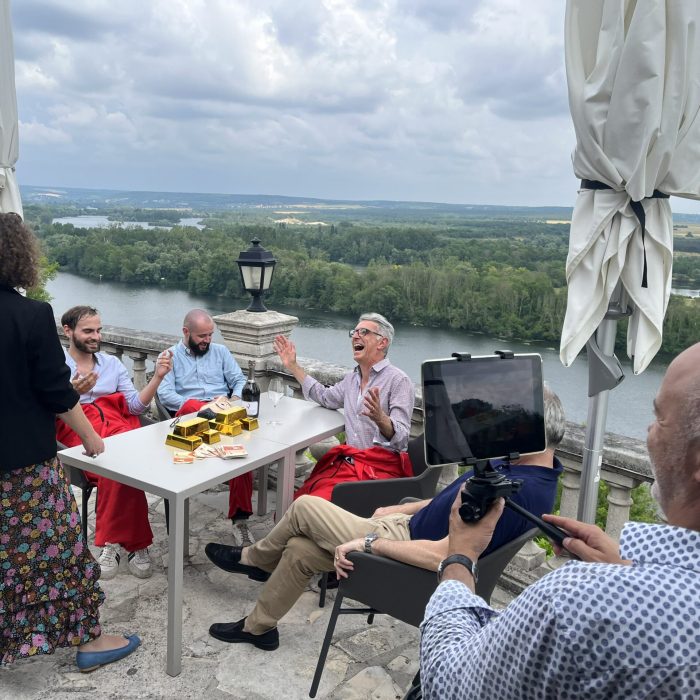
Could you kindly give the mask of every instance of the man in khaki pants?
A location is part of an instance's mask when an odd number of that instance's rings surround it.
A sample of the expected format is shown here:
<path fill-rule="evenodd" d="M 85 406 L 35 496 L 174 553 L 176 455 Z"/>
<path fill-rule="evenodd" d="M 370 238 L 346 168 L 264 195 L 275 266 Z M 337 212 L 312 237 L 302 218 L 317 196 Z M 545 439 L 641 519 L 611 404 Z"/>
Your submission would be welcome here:
<path fill-rule="evenodd" d="M 378 509 L 371 518 L 358 517 L 322 498 L 306 495 L 297 499 L 267 536 L 250 547 L 236 547 L 214 543 L 207 544 L 205 551 L 209 559 L 222 570 L 246 575 L 253 580 L 266 582 L 251 613 L 237 622 L 212 624 L 209 631 L 214 638 L 231 643 L 250 643 L 262 650 L 271 651 L 279 646 L 277 623 L 294 605 L 314 575 L 335 569 L 340 577 L 346 577 L 353 564 L 346 558 L 349 551 L 366 551 L 434 571 L 447 554 L 450 509 L 464 482 L 472 475 L 468 472 L 456 480 L 433 499 Z M 554 503 L 558 478 L 563 466 L 554 456 L 554 451 L 563 438 L 565 419 L 560 401 L 554 393 L 545 387 L 545 424 L 548 448 L 544 453 L 529 456 L 500 468 L 507 477 L 524 481 L 520 491 L 512 496 L 512 500 L 536 515 L 550 512 Z M 514 511 L 507 510 L 499 521 L 486 554 L 519 536 L 531 526 Z"/>

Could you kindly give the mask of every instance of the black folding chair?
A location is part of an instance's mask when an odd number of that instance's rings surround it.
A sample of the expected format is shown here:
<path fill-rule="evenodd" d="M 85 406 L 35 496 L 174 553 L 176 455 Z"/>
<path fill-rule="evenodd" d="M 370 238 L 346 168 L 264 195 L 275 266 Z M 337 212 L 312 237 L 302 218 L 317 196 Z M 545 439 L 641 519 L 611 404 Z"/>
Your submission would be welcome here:
<path fill-rule="evenodd" d="M 316 695 L 334 632 L 338 616 L 345 614 L 368 614 L 368 623 L 372 624 L 375 614 L 386 614 L 416 627 L 420 625 L 428 602 L 438 583 L 436 573 L 387 558 L 362 552 L 351 552 L 348 556 L 355 566 L 348 577 L 341 580 L 322 646 L 309 694 L 312 699 Z M 524 544 L 537 534 L 537 528 L 533 528 L 479 560 L 479 579 L 476 585 L 476 593 L 488 603 L 499 579 L 506 566 Z M 345 596 L 367 606 L 363 608 L 342 606 Z"/>
<path fill-rule="evenodd" d="M 409 440 L 408 452 L 413 468 L 414 477 L 339 483 L 333 488 L 331 502 L 356 515 L 369 518 L 377 508 L 398 503 L 407 498 L 422 500 L 433 498 L 442 468 L 431 468 L 426 465 L 423 438 L 422 434 Z M 324 607 L 327 589 L 328 574 L 324 573 L 319 581 L 320 589 L 319 607 Z"/>

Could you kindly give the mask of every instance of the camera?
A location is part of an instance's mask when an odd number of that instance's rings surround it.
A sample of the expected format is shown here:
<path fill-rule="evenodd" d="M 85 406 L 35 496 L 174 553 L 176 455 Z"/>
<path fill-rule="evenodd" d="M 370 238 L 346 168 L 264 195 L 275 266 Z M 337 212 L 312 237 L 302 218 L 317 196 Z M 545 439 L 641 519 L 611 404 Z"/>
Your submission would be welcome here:
<path fill-rule="evenodd" d="M 461 494 L 462 503 L 459 509 L 460 516 L 464 522 L 475 522 L 484 516 L 493 502 L 500 497 L 507 499 L 519 490 L 522 484 L 522 480 L 511 480 L 494 469 L 489 462 L 477 461 L 474 466 L 474 475 L 465 484 Z"/>

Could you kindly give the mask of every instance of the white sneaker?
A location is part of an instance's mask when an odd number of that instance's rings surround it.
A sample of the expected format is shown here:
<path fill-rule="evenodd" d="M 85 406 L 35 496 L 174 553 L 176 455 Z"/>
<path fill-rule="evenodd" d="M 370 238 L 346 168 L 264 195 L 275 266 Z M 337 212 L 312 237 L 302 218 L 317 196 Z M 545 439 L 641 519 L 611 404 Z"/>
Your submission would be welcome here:
<path fill-rule="evenodd" d="M 148 549 L 144 548 L 128 554 L 128 565 L 129 569 L 133 575 L 139 578 L 147 578 L 151 577 L 153 572 L 150 557 L 148 553 Z"/>
<path fill-rule="evenodd" d="M 247 547 L 255 544 L 255 539 L 248 526 L 247 521 L 244 520 L 235 522 L 234 529 L 238 530 L 237 537 L 242 547 Z"/>
<path fill-rule="evenodd" d="M 109 580 L 115 577 L 118 571 L 120 559 L 120 556 L 118 552 L 118 545 L 108 543 L 106 542 L 98 559 L 101 570 L 101 580 Z"/>

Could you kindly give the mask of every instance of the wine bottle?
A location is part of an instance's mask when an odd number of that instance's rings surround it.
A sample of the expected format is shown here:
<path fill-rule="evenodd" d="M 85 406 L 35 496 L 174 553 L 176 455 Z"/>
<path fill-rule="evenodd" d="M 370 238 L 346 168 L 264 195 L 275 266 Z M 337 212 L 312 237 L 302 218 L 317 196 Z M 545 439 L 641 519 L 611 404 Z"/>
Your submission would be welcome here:
<path fill-rule="evenodd" d="M 260 389 L 255 380 L 255 360 L 250 360 L 249 365 L 248 380 L 244 386 L 241 395 L 242 403 L 249 417 L 257 418 L 259 413 Z"/>

